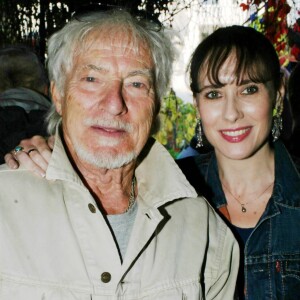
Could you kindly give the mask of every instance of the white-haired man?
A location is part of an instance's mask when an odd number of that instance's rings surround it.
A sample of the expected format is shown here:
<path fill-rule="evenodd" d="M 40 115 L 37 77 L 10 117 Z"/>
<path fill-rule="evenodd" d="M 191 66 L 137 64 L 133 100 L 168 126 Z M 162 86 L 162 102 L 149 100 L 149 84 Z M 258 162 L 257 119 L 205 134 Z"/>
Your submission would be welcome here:
<path fill-rule="evenodd" d="M 1 299 L 181 299 L 233 299 L 238 265 L 238 247 L 230 231 L 214 212 L 203 198 L 199 197 L 187 181 L 167 151 L 150 137 L 159 111 L 159 100 L 167 87 L 172 61 L 171 42 L 155 23 L 136 18 L 127 12 L 117 10 L 91 14 L 75 18 L 49 40 L 48 55 L 48 65 L 53 106 L 49 116 L 49 133 L 56 131 L 55 144 L 45 179 L 36 176 L 30 172 L 21 168 L 16 171 L 4 169 L 0 172 L 1 193 L 0 198 L 0 237 L 3 246 L 0 251 Z M 34 152 L 19 146 L 15 148 L 16 156 Z"/>

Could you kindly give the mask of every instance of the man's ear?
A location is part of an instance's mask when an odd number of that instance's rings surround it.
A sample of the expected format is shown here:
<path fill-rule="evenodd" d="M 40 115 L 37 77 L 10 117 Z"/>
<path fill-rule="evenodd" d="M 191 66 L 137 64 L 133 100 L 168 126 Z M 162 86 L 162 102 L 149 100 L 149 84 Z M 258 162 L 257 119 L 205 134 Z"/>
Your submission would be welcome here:
<path fill-rule="evenodd" d="M 51 82 L 50 89 L 51 93 L 51 97 L 54 104 L 56 108 L 57 113 L 60 115 L 62 115 L 62 97 L 60 93 L 57 88 L 56 84 L 53 82 Z"/>

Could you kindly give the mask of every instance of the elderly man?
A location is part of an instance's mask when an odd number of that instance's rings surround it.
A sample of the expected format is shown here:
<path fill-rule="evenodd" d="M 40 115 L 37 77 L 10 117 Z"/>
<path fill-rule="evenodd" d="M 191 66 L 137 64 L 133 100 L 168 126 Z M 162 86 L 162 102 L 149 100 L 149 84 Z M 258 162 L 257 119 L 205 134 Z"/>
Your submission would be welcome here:
<path fill-rule="evenodd" d="M 169 78 L 172 54 L 170 42 L 162 30 L 158 31 L 157 24 L 135 17 L 124 11 L 108 11 L 77 17 L 49 39 L 48 61 L 53 107 L 48 119 L 50 133 L 57 132 L 52 156 L 44 179 L 22 168 L 12 171 L 3 166 L 0 172 L 0 238 L 1 242 L 0 259 L 0 299 L 64 299 L 233 299 L 238 264 L 238 247 L 231 233 L 203 198 L 199 198 L 168 153 L 160 144 L 149 138 L 159 111 L 159 100 L 165 91 Z M 25 153 L 23 147 L 16 147 L 16 155 Z"/>

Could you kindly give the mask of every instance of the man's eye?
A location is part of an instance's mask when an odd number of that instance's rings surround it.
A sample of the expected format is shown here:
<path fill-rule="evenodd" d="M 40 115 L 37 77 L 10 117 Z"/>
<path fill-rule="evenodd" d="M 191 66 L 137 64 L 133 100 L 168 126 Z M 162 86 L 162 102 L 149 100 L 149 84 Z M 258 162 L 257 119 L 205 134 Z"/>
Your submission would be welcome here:
<path fill-rule="evenodd" d="M 133 82 L 132 85 L 133 87 L 137 88 L 141 89 L 139 88 L 144 88 L 145 86 L 145 84 L 140 82 Z"/>
<path fill-rule="evenodd" d="M 206 93 L 206 98 L 211 99 L 216 99 L 220 97 L 221 96 L 219 92 L 217 91 L 209 91 L 211 92 Z"/>
<path fill-rule="evenodd" d="M 251 95 L 257 92 L 258 91 L 258 87 L 254 85 L 250 86 L 249 86 L 244 89 L 242 93 L 242 94 Z"/>
<path fill-rule="evenodd" d="M 149 93 L 151 89 L 151 85 L 149 81 L 147 79 L 143 78 L 127 78 L 129 79 L 125 79 L 123 86 L 124 90 L 128 93 L 134 96 L 147 96 Z"/>
<path fill-rule="evenodd" d="M 96 82 L 97 80 L 98 79 L 92 76 L 85 76 L 83 77 L 82 77 L 80 81 L 85 82 Z"/>
<path fill-rule="evenodd" d="M 91 77 L 89 76 L 85 78 L 86 81 L 91 82 L 95 82 L 96 80 L 96 78 L 95 77 Z"/>

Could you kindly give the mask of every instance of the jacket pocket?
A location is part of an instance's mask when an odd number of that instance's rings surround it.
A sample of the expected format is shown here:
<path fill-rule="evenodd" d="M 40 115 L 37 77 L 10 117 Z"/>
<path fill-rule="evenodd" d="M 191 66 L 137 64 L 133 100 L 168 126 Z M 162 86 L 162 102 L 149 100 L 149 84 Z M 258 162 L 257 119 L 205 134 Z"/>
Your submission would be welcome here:
<path fill-rule="evenodd" d="M 288 260 L 286 262 L 286 275 L 288 275 L 297 276 L 300 280 L 300 257 L 299 259 L 292 260 L 294 259 Z"/>
<path fill-rule="evenodd" d="M 299 299 L 300 295 L 300 255 L 284 255 L 282 259 L 276 261 L 276 265 L 275 267 L 277 272 L 281 274 L 281 291 L 277 292 L 283 295 L 283 299 L 287 299 L 291 300 L 295 299 Z"/>

